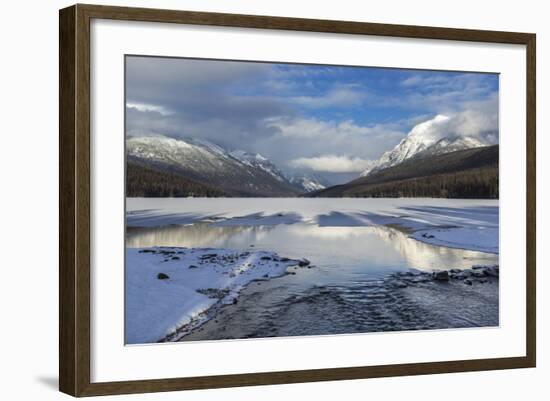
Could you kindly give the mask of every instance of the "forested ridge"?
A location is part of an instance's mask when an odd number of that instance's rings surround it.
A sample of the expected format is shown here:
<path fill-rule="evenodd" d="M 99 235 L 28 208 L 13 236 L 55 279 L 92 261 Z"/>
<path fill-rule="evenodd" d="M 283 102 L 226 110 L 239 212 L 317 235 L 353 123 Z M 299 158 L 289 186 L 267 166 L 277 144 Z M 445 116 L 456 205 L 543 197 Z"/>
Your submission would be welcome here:
<path fill-rule="evenodd" d="M 451 198 L 486 198 L 493 199 L 499 197 L 499 147 L 493 146 L 458 151 L 440 155 L 408 160 L 398 165 L 378 171 L 345 184 L 331 187 L 311 194 L 316 197 L 428 197 Z"/>
<path fill-rule="evenodd" d="M 181 176 L 173 172 L 161 170 L 148 166 L 147 167 L 132 161 L 128 159 L 126 174 L 126 197 L 186 197 L 190 196 L 201 197 L 218 197 L 227 195 L 222 191 Z"/>

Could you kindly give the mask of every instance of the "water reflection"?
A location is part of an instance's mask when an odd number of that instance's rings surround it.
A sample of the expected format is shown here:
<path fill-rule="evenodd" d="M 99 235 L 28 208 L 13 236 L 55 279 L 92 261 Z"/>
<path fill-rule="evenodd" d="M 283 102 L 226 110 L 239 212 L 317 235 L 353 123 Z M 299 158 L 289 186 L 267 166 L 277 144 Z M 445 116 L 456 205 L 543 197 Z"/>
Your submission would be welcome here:
<path fill-rule="evenodd" d="M 498 263 L 498 255 L 434 246 L 411 239 L 405 233 L 393 228 L 381 226 L 357 227 L 320 227 L 316 225 L 303 223 L 288 225 L 264 226 L 215 226 L 209 223 L 197 223 L 183 226 L 179 225 L 145 228 L 128 228 L 126 243 L 128 247 L 172 246 L 187 247 L 221 247 L 239 249 L 255 248 L 276 251 L 281 255 L 293 258 L 307 258 L 323 271 L 329 273 L 336 268 L 341 279 L 344 273 L 375 276 L 386 274 L 391 271 L 413 268 L 425 270 L 457 268 L 466 268 L 477 263 Z"/>

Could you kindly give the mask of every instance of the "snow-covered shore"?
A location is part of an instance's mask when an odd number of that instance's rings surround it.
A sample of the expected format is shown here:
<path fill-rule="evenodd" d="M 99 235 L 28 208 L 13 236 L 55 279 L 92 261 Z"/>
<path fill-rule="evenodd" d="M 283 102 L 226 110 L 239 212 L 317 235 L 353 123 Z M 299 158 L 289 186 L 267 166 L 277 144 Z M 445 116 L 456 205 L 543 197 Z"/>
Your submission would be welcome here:
<path fill-rule="evenodd" d="M 273 252 L 259 251 L 244 251 L 209 248 L 181 248 L 156 247 L 142 249 L 126 248 L 126 331 L 125 336 L 127 344 L 132 344 L 156 342 L 168 336 L 173 335 L 187 325 L 197 325 L 208 319 L 208 311 L 217 306 L 235 302 L 239 293 L 248 283 L 258 280 L 265 280 L 286 274 L 287 267 L 301 262 L 282 257 Z"/>

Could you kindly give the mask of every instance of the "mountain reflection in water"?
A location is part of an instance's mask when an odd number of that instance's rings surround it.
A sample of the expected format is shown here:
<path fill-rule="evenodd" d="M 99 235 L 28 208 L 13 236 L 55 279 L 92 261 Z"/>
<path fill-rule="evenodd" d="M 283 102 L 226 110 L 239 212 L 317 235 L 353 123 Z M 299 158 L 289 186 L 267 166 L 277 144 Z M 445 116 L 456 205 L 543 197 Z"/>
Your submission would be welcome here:
<path fill-rule="evenodd" d="M 409 238 L 407 234 L 394 228 L 382 226 L 352 227 L 320 227 L 316 225 L 301 223 L 286 225 L 264 226 L 218 226 L 210 223 L 201 222 L 190 225 L 176 225 L 141 228 L 127 228 L 126 246 L 133 248 L 159 246 L 226 248 L 269 250 L 290 258 L 306 258 L 322 270 L 333 269 L 368 275 L 379 276 L 399 270 L 414 268 L 424 270 L 459 268 L 468 268 L 477 263 L 483 264 L 498 263 L 498 255 L 479 252 L 435 246 Z"/>

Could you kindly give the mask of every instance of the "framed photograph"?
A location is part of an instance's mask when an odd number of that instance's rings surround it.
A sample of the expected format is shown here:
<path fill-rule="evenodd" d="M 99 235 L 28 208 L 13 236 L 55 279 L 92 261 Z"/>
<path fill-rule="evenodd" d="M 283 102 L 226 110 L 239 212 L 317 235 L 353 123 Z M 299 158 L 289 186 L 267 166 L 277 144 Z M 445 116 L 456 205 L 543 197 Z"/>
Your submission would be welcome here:
<path fill-rule="evenodd" d="M 536 361 L 535 276 L 535 34 L 86 5 L 75 5 L 60 11 L 60 391 L 76 396 L 85 396 L 533 367 Z"/>

